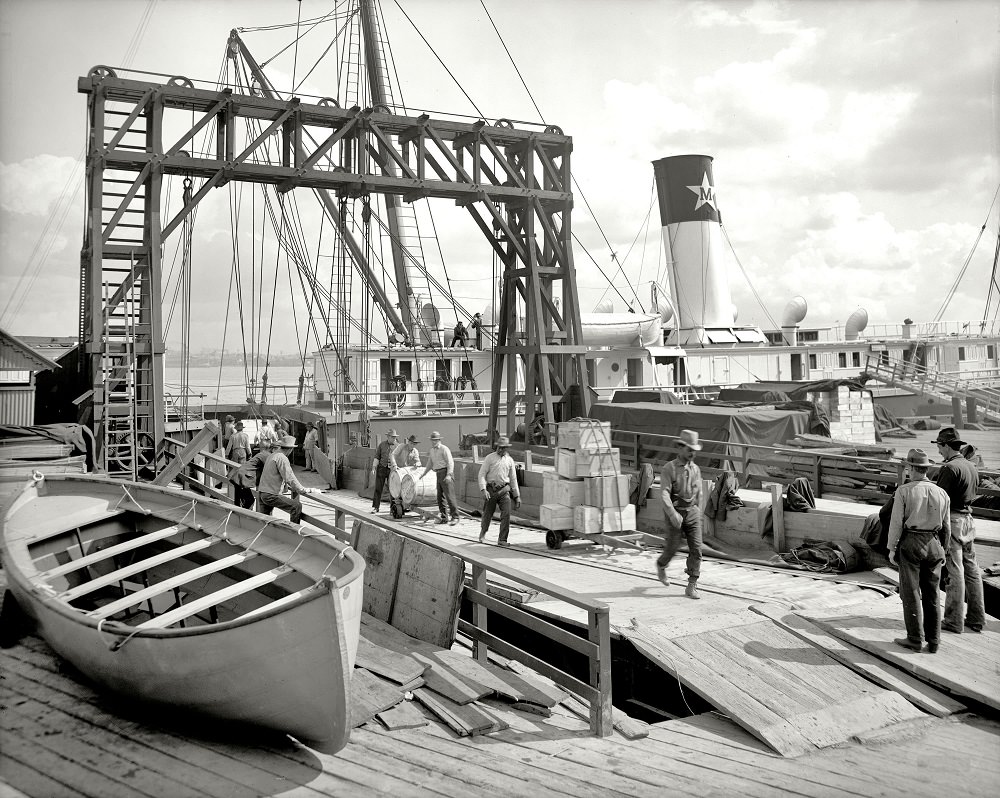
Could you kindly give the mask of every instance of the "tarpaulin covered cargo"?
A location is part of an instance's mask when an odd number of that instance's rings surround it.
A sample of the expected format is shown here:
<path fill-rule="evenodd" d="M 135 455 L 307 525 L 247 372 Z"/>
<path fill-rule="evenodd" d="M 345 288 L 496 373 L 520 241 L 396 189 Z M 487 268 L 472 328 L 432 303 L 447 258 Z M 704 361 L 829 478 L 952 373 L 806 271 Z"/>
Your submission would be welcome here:
<path fill-rule="evenodd" d="M 612 429 L 677 437 L 682 429 L 696 430 L 702 440 L 705 454 L 719 454 L 718 466 L 722 466 L 729 453 L 725 444 L 734 443 L 767 446 L 778 446 L 808 431 L 810 413 L 803 410 L 777 410 L 758 406 L 732 407 L 673 405 L 645 402 L 622 404 L 595 404 L 591 411 L 591 418 L 611 422 Z M 640 454 L 642 462 L 663 461 L 668 458 L 661 452 L 644 448 L 640 438 Z M 663 441 L 649 439 L 650 443 L 662 447 Z M 714 467 L 716 463 L 714 458 L 710 462 Z"/>

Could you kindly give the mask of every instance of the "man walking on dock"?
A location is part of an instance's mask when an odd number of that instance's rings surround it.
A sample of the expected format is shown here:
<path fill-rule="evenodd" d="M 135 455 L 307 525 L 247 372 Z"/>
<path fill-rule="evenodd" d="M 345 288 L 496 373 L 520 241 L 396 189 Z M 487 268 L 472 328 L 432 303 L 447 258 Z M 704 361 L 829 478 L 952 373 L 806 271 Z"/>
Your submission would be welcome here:
<path fill-rule="evenodd" d="M 936 484 L 946 492 L 950 500 L 951 536 L 945 539 L 947 578 L 945 607 L 942 628 L 950 633 L 963 633 L 963 626 L 974 632 L 981 632 L 986 621 L 982 575 L 976 559 L 974 544 L 975 528 L 970 506 L 976 495 L 980 477 L 976 466 L 962 455 L 961 448 L 965 445 L 953 427 L 941 429 L 934 441 L 944 461 L 937 476 Z"/>
<path fill-rule="evenodd" d="M 500 436 L 497 441 L 496 450 L 486 457 L 479 471 L 478 484 L 484 498 L 484 503 L 479 542 L 483 543 L 495 510 L 499 506 L 501 512 L 498 545 L 505 548 L 508 544 L 511 503 L 513 501 L 515 509 L 520 506 L 520 501 L 514 461 L 508 453 L 511 441 L 505 436 Z"/>
<path fill-rule="evenodd" d="M 922 449 L 910 449 L 906 459 L 910 472 L 910 481 L 898 488 L 894 494 L 888 532 L 889 561 L 899 567 L 899 594 L 902 601 L 906 638 L 895 639 L 894 644 L 919 652 L 922 647 L 922 639 L 926 639 L 928 652 L 933 654 L 938 650 L 941 625 L 941 615 L 938 595 L 941 570 L 944 560 L 944 543 L 951 535 L 949 511 L 950 503 L 947 493 L 928 479 L 926 474 L 931 461 Z"/>
<path fill-rule="evenodd" d="M 393 457 L 393 453 L 398 444 L 398 435 L 396 429 L 388 429 L 385 439 L 378 446 L 374 454 L 371 469 L 371 473 L 374 478 L 374 486 L 373 503 L 371 512 L 376 514 L 379 510 L 383 491 L 391 471 L 396 468 L 396 462 Z"/>
<path fill-rule="evenodd" d="M 441 434 L 435 430 L 430 436 L 431 446 L 428 458 L 428 464 L 420 477 L 426 476 L 431 470 L 435 471 L 437 478 L 437 498 L 440 514 L 439 524 L 449 523 L 449 511 L 450 513 L 450 524 L 455 525 L 458 521 L 458 512 L 456 503 L 453 497 L 454 467 L 454 461 L 449 448 L 441 443 Z"/>
<path fill-rule="evenodd" d="M 688 582 L 684 595 L 693 599 L 700 599 L 697 588 L 702 558 L 702 511 L 700 505 L 702 489 L 700 468 L 693 461 L 695 452 L 702 449 L 697 432 L 690 430 L 682 430 L 678 440 L 679 451 L 677 457 L 664 465 L 660 473 L 661 493 L 666 525 L 663 551 L 657 560 L 657 576 L 664 585 L 671 585 L 665 570 L 682 543 L 686 541 L 688 552 L 686 567 Z"/>
<path fill-rule="evenodd" d="M 308 494 L 315 491 L 303 486 L 296 478 L 287 455 L 296 447 L 295 436 L 286 435 L 272 447 L 273 453 L 264 464 L 258 487 L 258 499 L 264 513 L 269 514 L 276 507 L 288 511 L 292 524 L 301 522 L 302 504 L 297 494 Z M 286 485 L 292 490 L 292 496 L 288 498 L 281 495 Z"/>

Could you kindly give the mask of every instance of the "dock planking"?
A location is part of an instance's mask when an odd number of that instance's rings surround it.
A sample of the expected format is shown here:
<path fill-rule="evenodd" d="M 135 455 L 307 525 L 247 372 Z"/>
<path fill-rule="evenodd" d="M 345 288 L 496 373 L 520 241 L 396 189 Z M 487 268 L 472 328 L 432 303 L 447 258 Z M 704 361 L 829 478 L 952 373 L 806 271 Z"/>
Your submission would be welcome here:
<path fill-rule="evenodd" d="M 769 796 L 869 796 L 874 794 L 941 795 L 960 787 L 964 797 L 993 796 L 1000 782 L 1000 724 L 992 720 L 932 718 L 909 731 L 907 724 L 886 731 L 876 744 L 847 743 L 792 759 L 778 757 L 729 720 L 714 713 L 650 726 L 648 737 L 629 742 L 618 735 L 605 739 L 591 737 L 585 721 L 554 706 L 551 719 L 517 712 L 503 702 L 486 699 L 483 706 L 511 727 L 487 736 L 458 737 L 434 719 L 424 727 L 392 731 L 370 722 L 354 730 L 349 746 L 334 756 L 317 753 L 281 736 L 214 730 L 204 724 L 168 723 L 141 710 L 111 703 L 61 668 L 58 660 L 42 640 L 30 638 L 0 653 L 4 675 L 0 727 L 0 781 L 25 795 L 132 796 L 176 794 L 169 788 L 181 780 L 180 794 L 219 796 L 266 794 L 313 798 L 321 796 L 428 796 L 466 794 L 508 796 L 663 796 L 756 795 Z M 86 741 L 87 746 L 63 745 L 63 738 Z M 928 755 L 934 758 L 934 767 L 925 767 Z M 18 713 L 6 711 L 16 700 Z"/>
<path fill-rule="evenodd" d="M 991 619 L 980 634 L 969 632 L 957 635 L 942 631 L 940 647 L 936 654 L 912 652 L 893 644 L 894 639 L 906 636 L 900 601 L 885 601 L 856 607 L 822 610 L 799 610 L 799 614 L 828 632 L 886 661 L 926 682 L 960 697 L 971 699 L 994 709 L 1000 709 L 1000 622 Z"/>

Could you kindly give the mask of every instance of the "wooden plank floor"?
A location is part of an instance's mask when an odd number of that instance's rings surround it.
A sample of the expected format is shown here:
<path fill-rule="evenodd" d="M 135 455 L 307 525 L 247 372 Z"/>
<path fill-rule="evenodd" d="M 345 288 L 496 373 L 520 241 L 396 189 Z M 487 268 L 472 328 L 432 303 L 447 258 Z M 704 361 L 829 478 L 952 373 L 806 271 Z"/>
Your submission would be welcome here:
<path fill-rule="evenodd" d="M 486 702 L 511 728 L 494 734 L 460 738 L 430 718 L 426 727 L 389 732 L 373 722 L 355 730 L 348 746 L 335 756 L 319 754 L 279 735 L 249 734 L 204 723 L 172 722 L 100 695 L 68 673 L 42 640 L 30 637 L 0 655 L 0 796 L 212 796 L 279 795 L 290 798 L 329 796 L 539 796 L 764 796 L 938 796 L 958 791 L 965 797 L 994 796 L 1000 789 L 1000 723 L 972 716 L 937 718 L 901 724 L 879 734 L 792 759 L 778 757 L 723 716 L 712 714 L 654 725 L 647 738 L 630 742 L 618 735 L 603 739 L 591 737 L 584 720 L 558 711 L 549 719 L 518 712 L 501 702 Z"/>

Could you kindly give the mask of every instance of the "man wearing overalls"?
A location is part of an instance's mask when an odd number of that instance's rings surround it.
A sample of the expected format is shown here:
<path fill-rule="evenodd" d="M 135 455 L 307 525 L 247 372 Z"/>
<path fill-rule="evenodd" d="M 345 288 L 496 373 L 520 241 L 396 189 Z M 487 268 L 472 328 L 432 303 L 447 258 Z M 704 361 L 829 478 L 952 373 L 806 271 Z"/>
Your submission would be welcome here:
<path fill-rule="evenodd" d="M 682 430 L 678 440 L 678 456 L 664 465 L 660 473 L 661 493 L 666 525 L 663 550 L 657 561 L 657 576 L 664 585 L 671 585 L 665 571 L 683 541 L 687 543 L 688 551 L 686 570 L 689 580 L 684 594 L 691 599 L 700 599 L 697 588 L 702 560 L 702 511 L 700 505 L 702 489 L 700 468 L 693 461 L 695 452 L 702 449 L 697 432 L 690 430 Z"/>

